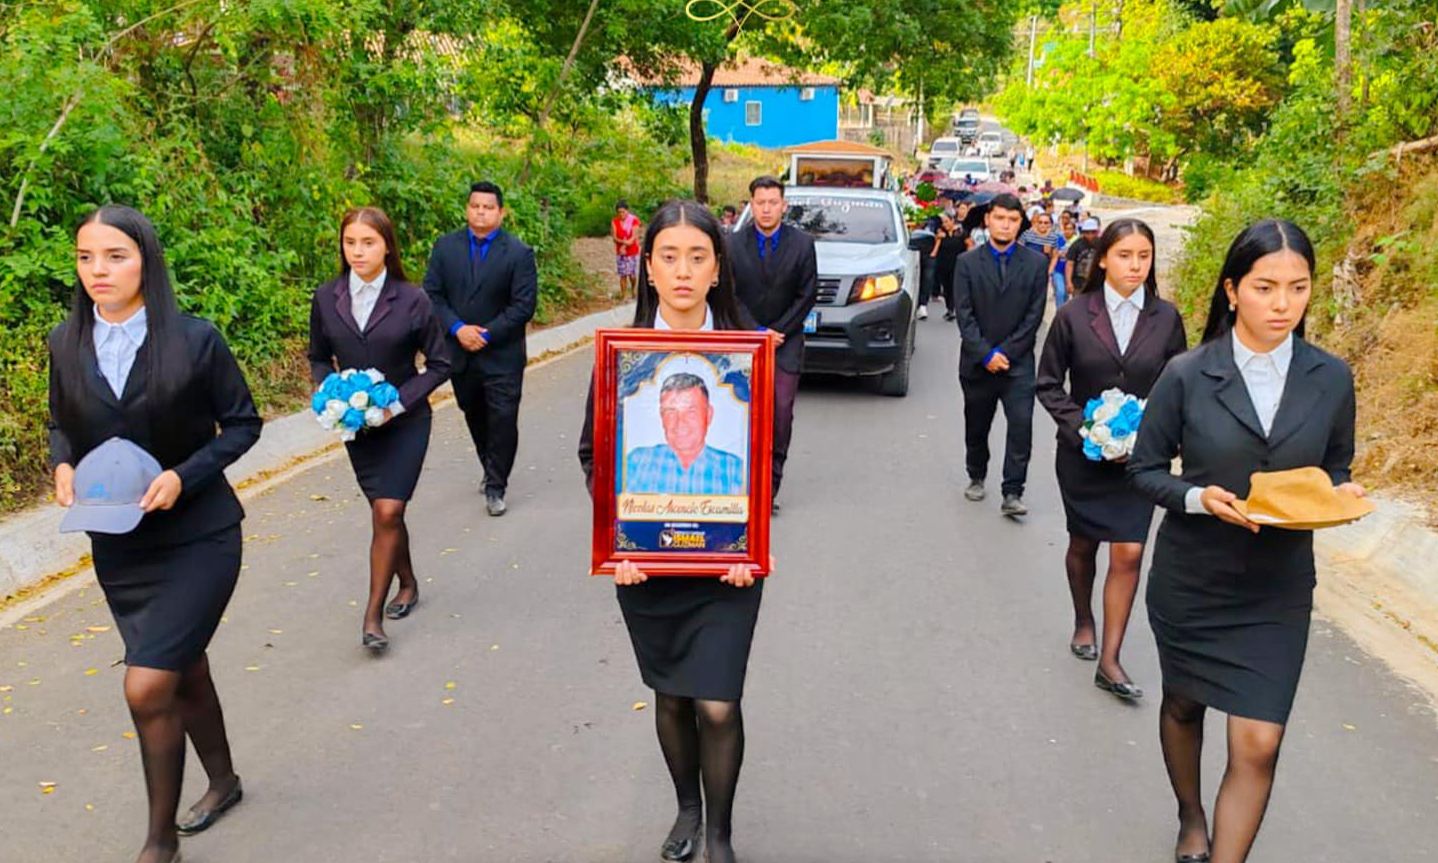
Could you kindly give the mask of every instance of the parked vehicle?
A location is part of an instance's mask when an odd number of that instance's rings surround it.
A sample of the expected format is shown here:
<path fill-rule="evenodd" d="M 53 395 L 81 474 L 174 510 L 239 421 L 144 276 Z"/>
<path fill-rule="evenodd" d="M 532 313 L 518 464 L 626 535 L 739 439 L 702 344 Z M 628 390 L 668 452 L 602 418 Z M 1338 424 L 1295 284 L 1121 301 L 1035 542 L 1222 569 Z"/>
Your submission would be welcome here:
<path fill-rule="evenodd" d="M 919 245 L 930 234 L 909 235 L 899 195 L 887 189 L 791 187 L 786 190 L 787 222 L 805 230 L 815 239 L 819 293 L 816 307 L 805 323 L 806 347 L 802 370 L 812 372 L 875 377 L 879 393 L 900 397 L 908 393 L 910 364 L 916 335 L 915 317 L 919 284 Z M 744 232 L 752 217 L 747 207 L 734 230 Z"/>

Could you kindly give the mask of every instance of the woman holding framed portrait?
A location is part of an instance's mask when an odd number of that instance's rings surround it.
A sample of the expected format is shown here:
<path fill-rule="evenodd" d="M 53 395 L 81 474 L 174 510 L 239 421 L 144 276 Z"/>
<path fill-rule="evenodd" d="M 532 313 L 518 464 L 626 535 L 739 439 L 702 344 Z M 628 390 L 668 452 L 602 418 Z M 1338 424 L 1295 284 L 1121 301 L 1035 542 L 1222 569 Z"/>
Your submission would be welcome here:
<path fill-rule="evenodd" d="M 721 577 L 651 577 L 656 571 L 625 556 L 612 569 L 619 602 L 643 680 L 655 691 L 657 735 L 677 794 L 678 815 L 660 850 L 663 861 L 692 860 L 703 838 L 705 860 L 715 863 L 734 861 L 731 839 L 732 808 L 745 745 L 740 705 L 751 642 L 762 597 L 762 584 L 752 563 L 733 563 Z M 694 500 L 731 500 L 752 483 L 752 464 L 768 465 L 767 457 L 740 444 L 724 444 L 717 420 L 731 375 L 710 369 L 703 353 L 679 355 L 692 363 L 669 368 L 658 363 L 650 374 L 659 418 L 652 442 L 643 440 L 627 448 L 624 442 L 637 433 L 632 429 L 595 447 L 596 387 L 592 385 L 578 454 L 592 496 L 597 476 L 615 480 L 600 495 L 631 496 L 643 502 L 661 497 L 667 507 Z M 635 329 L 697 333 L 715 331 L 754 332 L 758 327 L 739 303 L 718 220 L 703 206 L 691 201 L 669 201 L 650 219 L 640 258 Z M 690 534 L 666 527 L 656 535 L 660 547 Z M 596 449 L 608 456 L 611 467 L 596 464 Z M 749 376 L 741 379 L 747 405 Z M 630 408 L 619 409 L 621 423 Z"/>

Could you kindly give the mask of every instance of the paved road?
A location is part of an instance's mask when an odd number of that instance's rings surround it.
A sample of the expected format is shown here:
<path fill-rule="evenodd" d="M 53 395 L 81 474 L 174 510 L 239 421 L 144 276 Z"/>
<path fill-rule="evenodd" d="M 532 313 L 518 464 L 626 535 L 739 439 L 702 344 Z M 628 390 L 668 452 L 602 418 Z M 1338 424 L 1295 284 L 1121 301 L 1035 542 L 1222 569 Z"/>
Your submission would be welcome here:
<path fill-rule="evenodd" d="M 247 570 L 211 652 L 248 798 L 218 829 L 184 843 L 188 863 L 335 861 L 599 862 L 652 861 L 673 807 L 645 700 L 610 587 L 585 577 L 589 512 L 574 456 L 588 357 L 583 353 L 531 371 L 510 516 L 484 517 L 473 458 L 454 409 L 443 411 L 411 520 L 425 600 L 412 620 L 392 624 L 393 653 L 375 661 L 358 647 L 366 519 L 346 463 L 325 462 L 249 503 Z M 746 708 L 750 742 L 737 813 L 738 849 L 750 863 L 909 863 L 923 861 L 1158 863 L 1171 858 L 1172 808 L 1156 742 L 1156 698 L 1128 708 L 1091 686 L 1092 667 L 1068 657 L 1068 604 L 1060 566 L 1064 530 L 1051 472 L 1051 425 L 1040 420 L 1028 522 L 1017 525 L 960 498 L 959 402 L 953 373 L 956 333 L 934 318 L 923 324 L 911 397 L 885 400 L 843 382 L 818 381 L 803 389 L 784 513 L 775 525 L 780 570 L 769 585 L 752 659 Z M 142 835 L 144 793 L 119 689 L 121 648 L 114 631 L 86 632 L 110 622 L 94 584 L 58 597 L 19 627 L 0 630 L 0 684 L 7 713 L 0 717 L 0 861 L 129 861 Z M 1270 817 L 1255 861 L 1417 861 L 1438 859 L 1438 725 L 1422 698 L 1339 633 L 1318 622 Z M 1153 644 L 1140 611 L 1127 660 L 1131 674 L 1154 691 L 1158 681 Z M 191 794 L 199 790 L 199 765 L 191 758 Z M 1221 767 L 1213 747 L 1209 789 Z"/>

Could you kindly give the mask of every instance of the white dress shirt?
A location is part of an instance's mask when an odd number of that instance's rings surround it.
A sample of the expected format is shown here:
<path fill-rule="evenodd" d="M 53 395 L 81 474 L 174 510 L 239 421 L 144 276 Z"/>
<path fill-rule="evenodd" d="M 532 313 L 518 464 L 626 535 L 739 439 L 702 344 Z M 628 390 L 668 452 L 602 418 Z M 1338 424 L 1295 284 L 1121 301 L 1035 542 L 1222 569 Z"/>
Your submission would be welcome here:
<path fill-rule="evenodd" d="M 1138 318 L 1144 307 L 1146 289 L 1142 285 L 1126 298 L 1105 281 L 1104 288 L 1104 298 L 1121 356 L 1127 352 Z"/>
<path fill-rule="evenodd" d="M 1231 336 L 1234 360 L 1265 435 L 1270 433 L 1284 392 L 1288 371 L 1293 357 L 1293 337 L 1291 333 L 1279 346 L 1267 353 L 1256 353 L 1242 344 L 1235 331 Z M 1203 514 L 1208 512 L 1200 500 L 1202 489 L 1196 486 L 1185 495 L 1185 510 L 1191 514 Z"/>
<path fill-rule="evenodd" d="M 712 311 L 706 304 L 706 311 L 705 320 L 702 326 L 700 327 L 700 331 L 712 331 L 714 328 L 714 321 Z M 673 329 L 665 320 L 662 314 L 656 309 L 654 329 L 668 331 Z"/>
<path fill-rule="evenodd" d="M 349 271 L 349 290 L 351 299 L 352 315 L 361 332 L 364 331 L 386 281 L 387 271 L 383 269 L 373 282 L 365 283 L 354 269 Z"/>
<path fill-rule="evenodd" d="M 100 371 L 117 399 L 121 397 L 138 352 L 147 335 L 147 314 L 143 306 L 127 320 L 119 323 L 112 323 L 103 319 L 97 305 L 94 310 L 93 342 Z"/>

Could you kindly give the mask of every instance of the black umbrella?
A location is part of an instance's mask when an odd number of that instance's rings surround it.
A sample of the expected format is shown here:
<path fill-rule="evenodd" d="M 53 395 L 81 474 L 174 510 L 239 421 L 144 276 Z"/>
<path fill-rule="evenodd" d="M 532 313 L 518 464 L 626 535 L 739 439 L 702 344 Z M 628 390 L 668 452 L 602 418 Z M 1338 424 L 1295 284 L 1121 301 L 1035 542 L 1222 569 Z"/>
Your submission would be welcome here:
<path fill-rule="evenodd" d="M 1064 201 L 1078 201 L 1084 199 L 1085 193 L 1081 190 L 1069 187 L 1056 189 L 1051 196 L 1054 200 Z"/>

